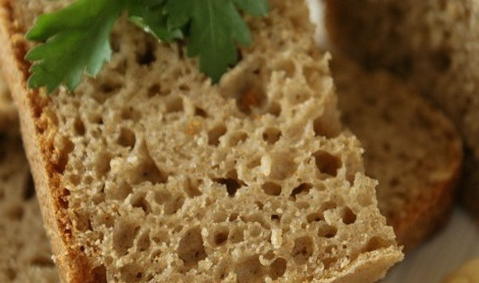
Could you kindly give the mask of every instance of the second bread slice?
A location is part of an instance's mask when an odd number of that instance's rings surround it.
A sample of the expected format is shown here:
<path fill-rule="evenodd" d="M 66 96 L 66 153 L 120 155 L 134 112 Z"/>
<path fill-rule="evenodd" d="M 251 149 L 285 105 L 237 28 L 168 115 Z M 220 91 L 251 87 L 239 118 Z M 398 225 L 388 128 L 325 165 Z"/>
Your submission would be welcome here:
<path fill-rule="evenodd" d="M 438 110 L 429 105 L 417 92 L 401 83 L 385 72 L 375 72 L 369 73 L 344 58 L 335 57 L 333 61 L 333 76 L 336 81 L 339 95 L 340 107 L 343 112 L 345 125 L 349 126 L 362 142 L 366 151 L 365 158 L 366 172 L 380 181 L 377 190 L 379 207 L 395 230 L 399 242 L 409 249 L 420 243 L 443 223 L 451 207 L 454 189 L 462 162 L 462 148 L 459 136 L 451 122 Z"/>

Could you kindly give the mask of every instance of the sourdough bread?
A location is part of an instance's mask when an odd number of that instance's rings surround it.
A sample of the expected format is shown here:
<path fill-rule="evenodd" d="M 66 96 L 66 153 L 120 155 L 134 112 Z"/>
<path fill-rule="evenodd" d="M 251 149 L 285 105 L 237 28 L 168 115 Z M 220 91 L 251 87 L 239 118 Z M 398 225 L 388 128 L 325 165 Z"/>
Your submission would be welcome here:
<path fill-rule="evenodd" d="M 328 67 L 329 56 L 316 49 L 306 4 L 296 1 L 271 0 L 271 14 L 265 19 L 248 18 L 255 39 L 253 47 L 241 49 L 242 59 L 216 86 L 198 72 L 195 61 L 184 57 L 177 45 L 160 44 L 125 21 L 118 24 L 112 38 L 115 51 L 111 62 L 97 78 L 85 81 L 73 95 L 60 91 L 49 96 L 26 88 L 28 63 L 23 61 L 25 49 L 29 46 L 23 37 L 37 15 L 64 1 L 16 0 L 3 2 L 0 29 L 1 53 L 22 118 L 23 135 L 50 237 L 63 280 L 67 282 L 187 282 L 258 282 L 275 280 L 289 282 L 370 282 L 381 278 L 389 267 L 402 258 L 392 229 L 378 210 L 374 187 L 376 182 L 364 175 L 360 143 L 349 133 L 341 130 L 333 84 Z"/>
<path fill-rule="evenodd" d="M 48 240 L 44 231 L 38 205 L 29 171 L 28 164 L 21 145 L 21 141 L 17 128 L 16 135 L 13 130 L 8 132 L 0 131 L 0 246 L 1 253 L 0 258 L 0 282 L 39 283 L 51 283 L 58 282 L 58 276 L 53 262 Z M 0 114 L 4 114 L 1 109 Z"/>
<path fill-rule="evenodd" d="M 361 68 L 350 60 L 340 57 L 333 57 L 332 74 L 337 86 L 340 108 L 343 113 L 343 121 L 360 140 L 365 149 L 365 166 L 367 174 L 378 180 L 377 195 L 380 210 L 394 228 L 399 242 L 409 249 L 420 243 L 445 222 L 451 208 L 457 178 L 460 172 L 462 159 L 462 147 L 460 138 L 451 122 L 439 111 L 431 106 L 416 92 L 385 72 L 368 72 Z"/>

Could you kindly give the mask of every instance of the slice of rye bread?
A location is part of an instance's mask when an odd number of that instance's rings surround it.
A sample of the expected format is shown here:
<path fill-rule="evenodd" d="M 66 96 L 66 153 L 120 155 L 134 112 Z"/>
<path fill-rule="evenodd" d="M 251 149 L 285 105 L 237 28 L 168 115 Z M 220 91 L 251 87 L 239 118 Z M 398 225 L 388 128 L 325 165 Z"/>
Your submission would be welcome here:
<path fill-rule="evenodd" d="M 51 283 L 58 282 L 58 276 L 51 255 L 50 246 L 42 224 L 38 203 L 36 199 L 27 161 L 23 151 L 18 126 L 15 130 L 11 129 L 7 132 L 0 130 L 0 249 L 0 282 L 39 283 Z M 0 121 L 11 113 L 2 112 L 3 107 L 0 111 Z M 2 96 L 7 93 L 2 89 Z"/>
<path fill-rule="evenodd" d="M 462 142 L 453 124 L 438 110 L 434 108 L 421 97 L 418 92 L 406 86 L 386 72 L 367 72 L 352 61 L 341 57 L 333 57 L 332 72 L 337 88 L 340 108 L 343 114 L 343 121 L 359 139 L 365 148 L 365 166 L 367 174 L 378 180 L 377 194 L 380 211 L 386 216 L 388 223 L 394 227 L 399 243 L 410 249 L 423 241 L 444 223 L 452 206 L 454 193 L 462 162 Z"/>
<path fill-rule="evenodd" d="M 176 44 L 161 44 L 124 20 L 117 25 L 113 37 L 114 57 L 97 78 L 86 80 L 73 95 L 61 90 L 47 97 L 43 91 L 27 90 L 28 63 L 23 60 L 28 46 L 23 36 L 36 16 L 63 1 L 31 0 L 2 1 L 0 13 L 0 52 L 15 100 L 20 109 L 23 136 L 60 274 L 65 282 L 187 282 L 235 281 L 242 282 L 258 282 L 270 279 L 288 282 L 370 282 L 381 278 L 389 267 L 403 258 L 393 231 L 379 211 L 375 195 L 375 182 L 363 174 L 362 150 L 356 138 L 341 129 L 332 79 L 328 68 L 329 56 L 316 49 L 306 4 L 296 1 L 272 0 L 270 15 L 264 19 L 248 18 L 255 44 L 241 50 L 242 60 L 214 86 L 199 72 L 195 61 L 184 57 Z"/>
<path fill-rule="evenodd" d="M 383 1 L 369 0 L 358 1 L 354 0 L 326 0 L 327 23 L 330 38 L 335 48 L 371 68 L 387 68 L 420 89 L 423 94 L 430 98 L 450 116 L 463 136 L 467 148 L 465 158 L 467 163 L 465 176 L 462 197 L 468 208 L 479 218 L 479 161 L 479 70 L 479 43 L 479 0 L 442 1 L 438 0 L 414 1 L 387 0 Z"/>

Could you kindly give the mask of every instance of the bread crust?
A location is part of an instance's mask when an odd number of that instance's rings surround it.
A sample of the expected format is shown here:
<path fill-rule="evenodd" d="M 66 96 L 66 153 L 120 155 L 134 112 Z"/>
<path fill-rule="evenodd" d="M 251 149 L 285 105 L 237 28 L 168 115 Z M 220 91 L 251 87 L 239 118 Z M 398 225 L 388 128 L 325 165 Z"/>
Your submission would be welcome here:
<path fill-rule="evenodd" d="M 65 200 L 60 175 L 54 167 L 55 152 L 52 151 L 52 138 L 55 134 L 56 128 L 54 121 L 44 119 L 41 105 L 49 103 L 49 99 L 36 90 L 29 90 L 26 85 L 29 63 L 24 60 L 26 49 L 25 39 L 16 31 L 15 22 L 11 17 L 11 0 L 1 0 L 0 5 L 0 58 L 2 67 L 9 66 L 2 70 L 7 83 L 12 91 L 12 95 L 20 114 L 20 124 L 25 150 L 32 172 L 45 226 L 49 237 L 54 255 L 54 260 L 59 270 L 62 282 L 95 282 L 94 276 L 85 256 L 78 248 L 74 247 L 74 240 L 69 232 L 70 223 L 62 207 L 69 204 Z"/>

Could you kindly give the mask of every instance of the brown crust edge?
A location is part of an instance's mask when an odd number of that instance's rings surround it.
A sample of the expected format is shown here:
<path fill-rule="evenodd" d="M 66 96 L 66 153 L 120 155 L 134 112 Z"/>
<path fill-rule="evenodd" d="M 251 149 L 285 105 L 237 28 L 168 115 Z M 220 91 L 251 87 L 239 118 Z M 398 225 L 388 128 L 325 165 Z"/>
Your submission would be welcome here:
<path fill-rule="evenodd" d="M 19 111 L 21 130 L 26 153 L 33 175 L 45 227 L 50 240 L 55 261 L 62 282 L 94 282 L 94 276 L 85 254 L 75 247 L 71 233 L 69 219 L 64 208 L 68 205 L 65 198 L 67 191 L 62 187 L 60 174 L 55 167 L 56 154 L 53 150 L 53 141 L 56 131 L 56 126 L 54 122 L 43 116 L 43 108 L 49 101 L 37 91 L 28 90 L 27 82 L 29 63 L 24 60 L 26 49 L 26 42 L 22 35 L 16 32 L 14 19 L 12 17 L 12 0 L 0 0 L 0 61 L 6 82 L 11 90 L 14 101 Z"/>
<path fill-rule="evenodd" d="M 426 193 L 420 194 L 419 198 L 415 202 L 408 206 L 405 216 L 390 223 L 394 228 L 399 243 L 405 246 L 405 252 L 410 251 L 429 238 L 446 224 L 452 210 L 456 191 L 462 172 L 464 154 L 462 141 L 458 132 L 450 120 L 442 113 L 437 112 L 437 127 L 445 129 L 448 129 L 450 142 L 448 152 L 444 153 L 449 155 L 452 161 L 449 165 L 450 178 L 442 182 L 434 184 L 434 188 L 431 193 Z M 434 110 L 430 104 L 426 104 L 430 107 Z"/>

